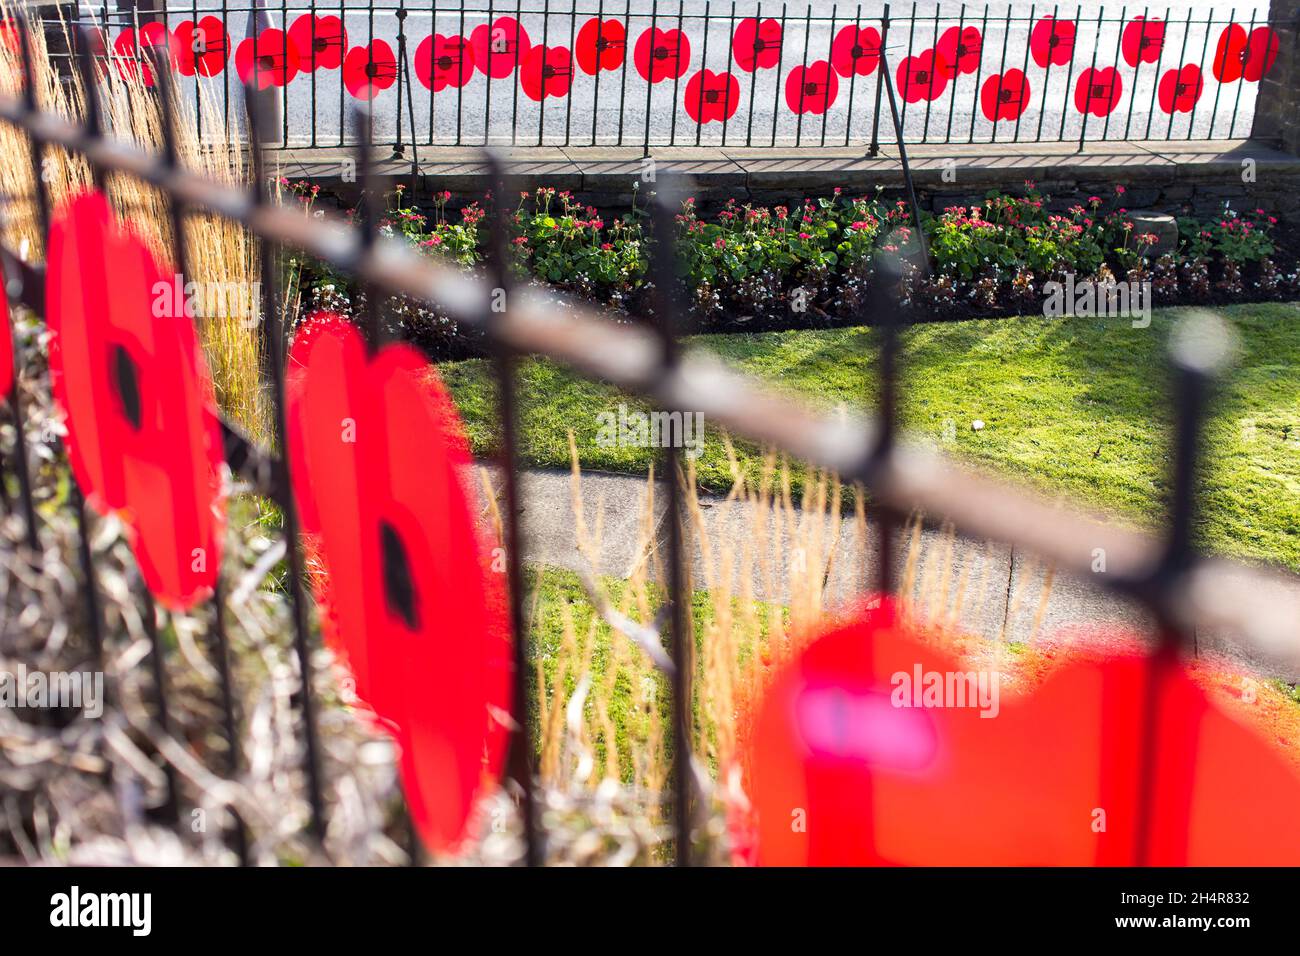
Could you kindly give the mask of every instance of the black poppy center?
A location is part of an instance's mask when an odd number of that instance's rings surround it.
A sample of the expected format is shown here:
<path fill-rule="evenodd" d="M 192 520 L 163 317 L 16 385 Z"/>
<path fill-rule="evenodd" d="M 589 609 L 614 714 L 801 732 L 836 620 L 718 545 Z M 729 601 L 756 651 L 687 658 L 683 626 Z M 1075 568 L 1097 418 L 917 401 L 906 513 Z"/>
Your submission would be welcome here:
<path fill-rule="evenodd" d="M 323 37 L 317 37 L 312 44 L 314 52 L 319 53 L 328 49 L 330 45 L 330 39 Z"/>
<path fill-rule="evenodd" d="M 544 64 L 541 71 L 543 79 L 550 79 L 556 76 L 557 74 L 555 67 L 550 64 Z"/>
<path fill-rule="evenodd" d="M 1176 95 L 1180 96 L 1187 92 L 1189 88 L 1187 84 L 1179 82 L 1176 86 Z"/>
<path fill-rule="evenodd" d="M 419 630 L 419 604 L 406 548 L 396 530 L 382 518 L 379 523 L 383 584 L 386 604 L 390 612 L 401 619 L 410 631 Z"/>
<path fill-rule="evenodd" d="M 1049 37 L 1048 43 L 1049 47 L 1056 47 L 1061 43 L 1061 38 L 1054 34 Z"/>
<path fill-rule="evenodd" d="M 918 83 L 927 83 L 929 79 L 929 75 L 928 71 L 923 70 L 916 73 L 916 79 Z"/>
<path fill-rule="evenodd" d="M 653 58 L 662 61 L 669 59 L 674 55 L 667 47 L 660 46 L 653 48 Z"/>
<path fill-rule="evenodd" d="M 806 95 L 816 95 L 820 86 L 815 82 L 808 82 L 804 84 L 804 91 Z"/>
<path fill-rule="evenodd" d="M 718 102 L 720 95 L 719 91 L 712 89 L 704 91 L 704 101 L 712 104 Z"/>
<path fill-rule="evenodd" d="M 450 55 L 445 54 L 438 57 L 436 63 L 439 70 L 448 70 L 452 68 L 454 61 Z"/>
<path fill-rule="evenodd" d="M 761 52 L 765 49 L 766 45 L 765 41 L 762 38 L 755 37 L 753 48 L 755 53 Z"/>
<path fill-rule="evenodd" d="M 258 58 L 258 64 L 261 69 L 266 70 L 274 70 L 277 65 L 276 58 L 272 55 L 264 55 L 259 57 Z"/>
<path fill-rule="evenodd" d="M 1108 87 L 1098 84 L 1092 85 L 1092 96 L 1095 98 L 1106 98 L 1108 95 Z"/>
<path fill-rule="evenodd" d="M 365 75 L 368 77 L 373 78 L 379 75 L 379 65 L 373 62 L 368 62 L 365 67 Z"/>
<path fill-rule="evenodd" d="M 1003 103 L 1008 103 L 1012 101 L 1014 95 L 1012 90 L 1008 89 L 1002 89 L 999 94 L 999 100 Z"/>
<path fill-rule="evenodd" d="M 126 349 L 120 345 L 114 345 L 112 357 L 111 379 L 119 404 L 119 409 L 134 431 L 140 431 L 142 424 L 142 406 L 139 385 L 138 367 Z"/>
<path fill-rule="evenodd" d="M 956 48 L 956 54 L 958 58 L 965 57 L 969 51 L 964 44 L 959 43 Z"/>
<path fill-rule="evenodd" d="M 855 44 L 851 50 L 851 57 L 855 59 L 860 58 L 866 55 L 866 50 L 861 46 Z"/>

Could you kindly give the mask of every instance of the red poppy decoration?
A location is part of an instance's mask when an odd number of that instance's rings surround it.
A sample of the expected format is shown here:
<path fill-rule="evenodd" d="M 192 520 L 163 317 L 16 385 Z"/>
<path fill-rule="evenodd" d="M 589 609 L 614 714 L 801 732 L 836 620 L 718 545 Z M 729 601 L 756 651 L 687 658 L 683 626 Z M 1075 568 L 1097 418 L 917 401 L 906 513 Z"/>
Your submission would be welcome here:
<path fill-rule="evenodd" d="M 344 58 L 343 69 L 343 81 L 350 94 L 357 99 L 370 100 L 394 84 L 397 77 L 397 63 L 392 49 L 387 42 L 377 39 L 367 46 L 353 47 Z"/>
<path fill-rule="evenodd" d="M 547 96 L 561 97 L 569 94 L 573 77 L 573 59 L 569 50 L 563 47 L 534 46 L 529 51 L 520 67 L 519 80 L 524 93 L 532 100 L 541 101 Z"/>
<path fill-rule="evenodd" d="M 580 68 L 589 75 L 594 75 L 600 71 L 617 69 L 624 63 L 627 44 L 626 29 L 622 22 L 609 19 L 592 18 L 587 21 L 578 32 L 575 43 L 575 57 Z"/>
<path fill-rule="evenodd" d="M 1121 37 L 1122 54 L 1125 61 L 1130 67 L 1136 68 L 1142 63 L 1150 63 L 1159 61 L 1164 42 L 1166 25 L 1163 21 L 1155 19 L 1149 20 L 1140 15 L 1124 27 Z"/>
<path fill-rule="evenodd" d="M 846 78 L 856 74 L 862 76 L 870 75 L 876 68 L 880 60 L 881 40 L 879 32 L 874 27 L 860 28 L 850 24 L 839 31 L 832 42 L 831 61 L 837 73 Z"/>
<path fill-rule="evenodd" d="M 785 92 L 788 107 L 796 113 L 824 114 L 834 102 L 838 93 L 839 79 L 828 61 L 818 59 L 807 67 L 797 66 L 787 77 Z"/>
<path fill-rule="evenodd" d="M 1278 36 L 1270 27 L 1262 26 L 1255 29 L 1248 35 L 1241 25 L 1232 23 L 1221 32 L 1212 66 L 1212 74 L 1222 83 L 1234 82 L 1243 78 L 1251 82 L 1258 82 L 1271 68 L 1277 56 L 1279 45 Z"/>
<path fill-rule="evenodd" d="M 994 74 L 986 79 L 981 89 L 981 107 L 984 114 L 991 122 L 1019 119 L 1027 109 L 1030 97 L 1030 83 L 1022 70 L 1012 68 L 1004 74 Z"/>
<path fill-rule="evenodd" d="M 732 73 L 722 72 L 718 73 L 705 69 L 694 74 L 686 85 L 684 103 L 686 111 L 692 120 L 701 124 L 713 121 L 727 121 L 737 112 L 740 98 L 740 83 Z"/>
<path fill-rule="evenodd" d="M 224 70 L 229 55 L 229 38 L 220 19 L 214 16 L 205 16 L 196 23 L 189 20 L 181 21 L 174 30 L 174 37 L 178 71 L 184 76 L 215 76 Z"/>
<path fill-rule="evenodd" d="M 105 35 L 102 29 L 96 26 L 90 26 L 85 28 L 86 43 L 95 68 L 95 74 L 98 79 L 103 79 L 108 75 L 109 67 L 109 60 Z M 0 23 L 0 44 L 7 43 L 7 38 L 4 34 L 4 25 Z M 77 36 L 73 44 L 81 42 L 81 37 Z"/>
<path fill-rule="evenodd" d="M 21 56 L 22 40 L 18 27 L 8 18 L 0 18 L 0 42 L 12 55 Z"/>
<path fill-rule="evenodd" d="M 14 384 L 14 362 L 12 332 L 8 298 L 3 289 L 0 289 L 0 401 L 8 399 Z M 0 279 L 4 275 L 0 270 Z"/>
<path fill-rule="evenodd" d="M 1157 89 L 1159 105 L 1164 112 L 1171 114 L 1177 112 L 1191 112 L 1201 97 L 1204 87 L 1204 81 L 1200 68 L 1194 64 L 1186 64 L 1180 69 L 1170 69 L 1161 78 Z"/>
<path fill-rule="evenodd" d="M 782 26 L 777 20 L 769 18 L 761 21 L 752 17 L 741 20 L 735 30 L 732 45 L 733 56 L 738 67 L 747 72 L 754 72 L 757 68 L 767 69 L 777 66 L 781 58 Z"/>
<path fill-rule="evenodd" d="M 1110 67 L 1103 69 L 1088 68 L 1081 73 L 1076 84 L 1074 102 L 1077 110 L 1081 113 L 1091 113 L 1100 117 L 1107 116 L 1115 109 L 1122 94 L 1123 86 L 1121 76 L 1116 68 Z"/>
<path fill-rule="evenodd" d="M 926 50 L 917 55 L 905 58 L 899 64 L 896 74 L 897 87 L 906 102 L 912 103 L 924 100 L 933 100 L 942 94 L 947 85 L 951 70 L 945 60 L 933 50 Z"/>
<path fill-rule="evenodd" d="M 56 219 L 50 230 L 46 295 L 53 394 L 66 419 L 68 452 L 73 472 L 91 507 L 102 513 L 117 512 L 129 529 L 132 546 L 147 586 L 163 605 L 176 609 L 189 608 L 212 592 L 220 563 L 224 522 L 223 445 L 213 386 L 179 277 L 156 261 L 143 241 L 114 224 L 105 196 L 96 192 L 77 196 Z"/>
<path fill-rule="evenodd" d="M 681 77 L 688 69 L 690 58 L 690 43 L 685 33 L 679 30 L 662 30 L 652 27 L 641 34 L 634 47 L 634 63 L 638 73 L 644 79 L 653 83 Z"/>
<path fill-rule="evenodd" d="M 526 31 L 520 23 L 513 18 L 503 16 L 495 19 L 489 24 L 481 24 L 473 30 L 469 38 L 473 53 L 473 63 L 478 70 L 493 79 L 504 78 L 514 71 L 531 48 L 531 42 Z"/>
<path fill-rule="evenodd" d="M 1031 32 L 1030 43 L 1030 50 L 1035 62 L 1040 67 L 1046 67 L 1050 65 L 1062 65 L 1069 62 L 1073 57 L 1076 35 L 1076 26 L 1073 21 L 1059 20 L 1049 15 L 1038 20 Z"/>
<path fill-rule="evenodd" d="M 347 32 L 341 18 L 337 16 L 314 16 L 308 13 L 297 17 L 288 29 L 288 38 L 298 55 L 297 68 L 303 72 L 312 72 L 319 68 L 336 69 L 342 65 L 348 44 Z"/>
<path fill-rule="evenodd" d="M 474 59 L 473 48 L 464 37 L 435 34 L 423 39 L 417 47 L 414 62 L 416 76 L 424 87 L 436 92 L 448 87 L 462 88 L 472 77 L 474 69 Z"/>
<path fill-rule="evenodd" d="M 982 37 L 979 29 L 972 26 L 963 28 L 953 27 L 945 31 L 936 45 L 936 51 L 943 59 L 949 70 L 949 79 L 955 79 L 958 75 L 975 72 L 979 67 L 982 49 Z"/>
<path fill-rule="evenodd" d="M 369 357 L 362 337 L 349 321 L 327 314 L 310 315 L 290 350 L 287 381 L 288 441 L 296 496 L 309 549 L 319 560 L 316 587 L 324 608 L 323 626 L 328 642 L 344 657 L 355 678 L 357 694 L 394 733 L 401 746 L 401 776 L 418 832 L 432 852 L 453 851 L 462 839 L 483 782 L 500 774 L 507 737 L 502 715 L 509 714 L 511 655 L 502 576 L 487 565 L 487 549 L 477 532 L 463 473 L 472 465 L 455 408 L 432 367 L 411 347 L 394 344 Z"/>
<path fill-rule="evenodd" d="M 283 31 L 273 28 L 260 30 L 256 36 L 245 38 L 236 49 L 235 62 L 238 74 L 242 82 L 255 84 L 257 89 L 285 86 L 298 74 L 300 55 L 295 45 Z"/>
<path fill-rule="evenodd" d="M 1218 710 L 1178 666 L 1131 651 L 1111 660 L 1083 660 L 1065 665 L 1025 698 L 999 688 L 997 672 L 974 669 L 898 623 L 891 602 L 815 642 L 778 678 L 765 696 L 752 741 L 752 794 L 757 826 L 757 858 L 762 865 L 1135 865 L 1138 861 L 1144 783 L 1152 806 L 1146 862 L 1155 865 L 1279 865 L 1293 863 L 1300 827 L 1294 808 L 1300 795 L 1300 779 L 1265 742 Z M 1154 741 L 1144 750 L 1141 730 L 1153 717 Z"/>
<path fill-rule="evenodd" d="M 120 78 L 129 82 L 138 79 L 147 87 L 152 88 L 155 82 L 154 72 L 150 62 L 151 48 L 166 48 L 172 65 L 177 63 L 176 41 L 163 22 L 153 21 L 141 26 L 138 36 L 133 28 L 126 28 L 114 41 L 115 60 Z"/>

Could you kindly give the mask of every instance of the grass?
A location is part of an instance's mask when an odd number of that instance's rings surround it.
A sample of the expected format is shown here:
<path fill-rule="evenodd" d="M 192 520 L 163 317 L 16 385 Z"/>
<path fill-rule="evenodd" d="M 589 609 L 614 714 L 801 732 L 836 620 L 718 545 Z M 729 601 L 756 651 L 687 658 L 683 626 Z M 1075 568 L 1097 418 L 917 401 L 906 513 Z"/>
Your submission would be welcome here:
<path fill-rule="evenodd" d="M 1158 526 L 1165 512 L 1168 437 L 1173 409 L 1166 388 L 1165 341 L 1181 309 L 1156 310 L 1150 329 L 1135 329 L 1115 319 L 1025 317 L 915 326 L 903 333 L 902 419 L 910 437 L 928 441 L 966 461 L 1116 513 L 1139 526 Z M 1223 310 L 1240 335 L 1240 358 L 1224 385 L 1206 435 L 1207 464 L 1197 532 L 1202 546 L 1219 553 L 1268 560 L 1300 571 L 1300 374 L 1300 304 L 1252 304 Z M 874 331 L 857 329 L 698 336 L 688 344 L 709 349 L 736 366 L 827 410 L 866 403 L 874 387 Z M 597 446 L 598 412 L 641 406 L 606 385 L 584 381 L 551 363 L 535 360 L 522 364 L 522 458 L 532 466 L 565 467 L 570 463 L 566 433 L 572 429 L 584 469 L 645 473 L 655 449 Z M 491 368 L 483 359 L 441 365 L 441 371 L 465 417 L 474 452 L 486 455 L 498 441 Z M 731 476 L 721 435 L 711 428 L 697 468 L 701 484 L 716 491 L 731 487 Z M 742 443 L 737 447 L 751 476 L 760 468 L 760 450 Z"/>

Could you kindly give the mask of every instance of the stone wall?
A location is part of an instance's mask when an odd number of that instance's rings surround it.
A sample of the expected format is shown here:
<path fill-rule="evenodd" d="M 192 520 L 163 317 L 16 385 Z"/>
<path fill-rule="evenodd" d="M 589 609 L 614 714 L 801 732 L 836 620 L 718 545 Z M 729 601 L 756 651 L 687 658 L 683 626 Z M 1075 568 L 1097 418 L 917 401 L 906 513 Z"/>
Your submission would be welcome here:
<path fill-rule="evenodd" d="M 1270 6 L 1270 17 L 1279 36 L 1278 56 L 1273 66 L 1260 83 L 1252 136 L 1258 140 L 1270 142 L 1293 154 L 1300 154 L 1300 22 L 1300 0 L 1273 0 Z"/>

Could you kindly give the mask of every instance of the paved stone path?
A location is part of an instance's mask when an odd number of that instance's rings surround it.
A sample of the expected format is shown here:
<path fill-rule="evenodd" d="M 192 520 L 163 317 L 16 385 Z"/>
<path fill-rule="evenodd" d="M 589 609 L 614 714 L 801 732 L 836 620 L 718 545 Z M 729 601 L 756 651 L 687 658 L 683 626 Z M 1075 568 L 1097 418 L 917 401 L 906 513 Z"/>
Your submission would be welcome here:
<path fill-rule="evenodd" d="M 937 529 L 923 528 L 914 554 L 913 599 L 934 608 L 945 602 L 951 609 L 959 589 L 964 595 L 960 620 L 966 631 L 991 639 L 1031 643 L 1064 627 L 1118 626 L 1140 632 L 1150 627 L 1150 616 L 1137 604 L 1074 576 L 1052 573 L 1032 556 L 1002 545 L 958 539 Z M 639 554 L 647 483 L 642 477 L 584 471 L 580 483 L 586 525 L 594 530 L 602 513 L 598 574 L 624 577 Z M 567 471 L 529 470 L 522 476 L 521 493 L 528 562 L 580 571 L 593 570 L 576 545 L 572 478 Z M 864 569 L 859 531 L 850 515 L 842 521 L 831 542 L 832 522 L 824 516 L 819 523 L 827 554 L 834 556 L 827 587 L 827 601 L 841 604 L 862 592 L 860 582 L 870 580 L 878 547 L 878 524 L 868 520 L 868 564 Z M 755 541 L 754 520 L 745 507 L 712 495 L 700 496 L 702 520 L 715 555 L 725 545 L 738 555 L 746 540 Z M 1293 682 L 1300 680 L 1300 653 L 1288 661 L 1253 652 L 1222 636 L 1197 634 L 1197 653 L 1226 655 L 1248 671 Z M 799 551 L 787 527 L 769 519 L 767 531 L 770 553 L 780 555 L 788 567 L 775 570 L 775 589 L 769 589 L 755 567 L 752 583 L 755 598 L 787 601 L 786 570 Z M 895 568 L 902 579 L 910 541 L 898 540 Z M 705 580 L 705 568 L 698 548 L 694 548 L 693 571 L 697 583 Z M 662 532 L 663 494 L 656 494 L 655 527 Z M 814 521 L 799 511 L 799 521 Z M 732 585 L 740 583 L 737 570 Z"/>

